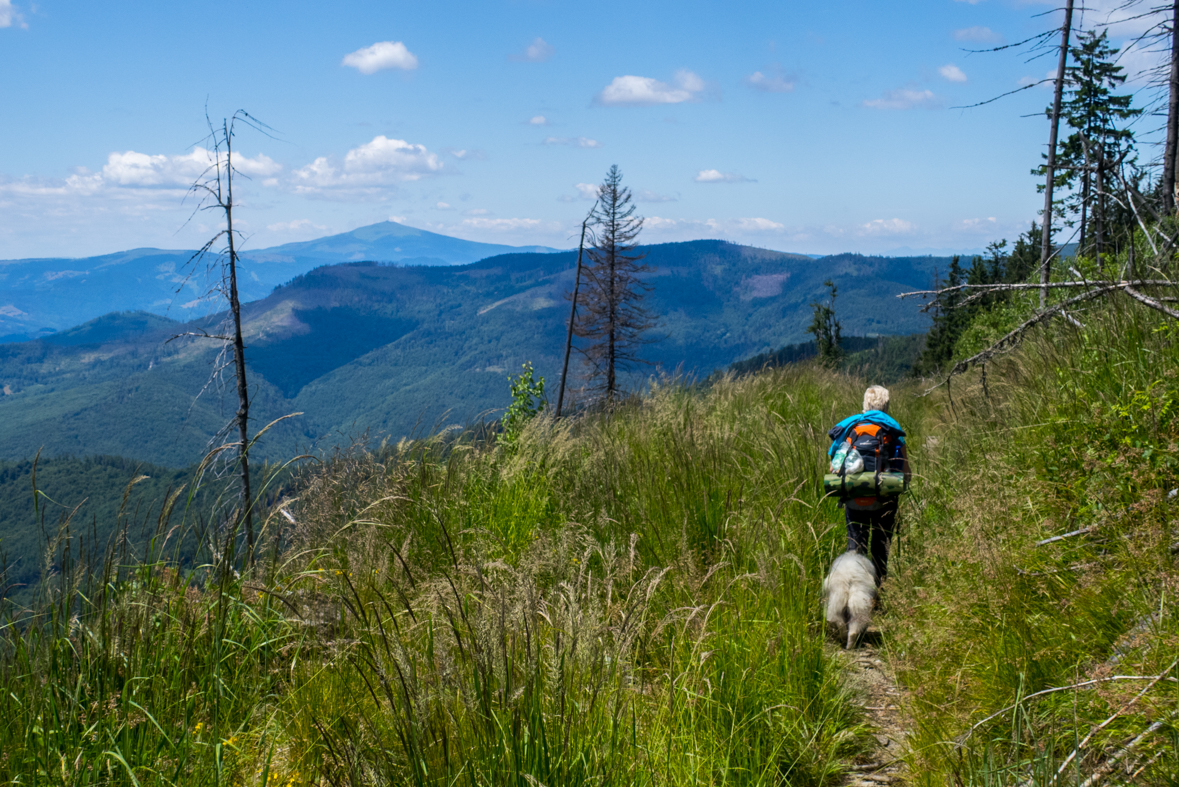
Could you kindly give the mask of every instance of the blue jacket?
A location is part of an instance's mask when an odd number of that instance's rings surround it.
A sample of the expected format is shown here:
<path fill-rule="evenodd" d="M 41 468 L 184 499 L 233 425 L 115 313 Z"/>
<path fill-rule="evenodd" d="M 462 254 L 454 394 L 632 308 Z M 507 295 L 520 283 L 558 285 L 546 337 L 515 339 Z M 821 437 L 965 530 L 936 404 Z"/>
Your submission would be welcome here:
<path fill-rule="evenodd" d="M 828 457 L 833 456 L 838 445 L 845 440 L 852 427 L 865 422 L 875 424 L 888 429 L 897 439 L 898 444 L 905 444 L 905 432 L 897 421 L 882 411 L 872 410 L 850 416 L 841 421 L 829 431 L 829 436 L 833 441 L 828 452 Z"/>

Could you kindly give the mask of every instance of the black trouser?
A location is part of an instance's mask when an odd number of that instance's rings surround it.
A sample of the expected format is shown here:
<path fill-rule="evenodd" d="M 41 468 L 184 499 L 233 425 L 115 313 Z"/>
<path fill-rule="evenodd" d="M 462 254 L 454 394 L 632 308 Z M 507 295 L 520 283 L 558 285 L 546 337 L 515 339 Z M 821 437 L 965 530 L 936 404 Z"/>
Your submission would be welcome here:
<path fill-rule="evenodd" d="M 870 556 L 877 573 L 877 585 L 881 583 L 887 574 L 888 555 L 890 543 L 894 533 L 898 505 L 896 499 L 883 504 L 881 508 L 873 511 L 855 510 L 845 506 L 845 517 L 848 540 L 848 551 L 855 551 Z"/>

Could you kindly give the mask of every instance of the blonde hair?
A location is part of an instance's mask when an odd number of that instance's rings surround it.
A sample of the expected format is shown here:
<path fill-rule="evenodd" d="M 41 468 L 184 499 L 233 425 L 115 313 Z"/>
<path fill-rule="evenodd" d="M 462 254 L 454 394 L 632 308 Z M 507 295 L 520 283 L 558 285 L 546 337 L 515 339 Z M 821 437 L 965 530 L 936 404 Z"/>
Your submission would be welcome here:
<path fill-rule="evenodd" d="M 884 412 L 888 412 L 889 402 L 889 391 L 882 386 L 874 385 L 866 389 L 863 399 L 863 409 L 865 413 L 871 410 L 878 410 Z"/>

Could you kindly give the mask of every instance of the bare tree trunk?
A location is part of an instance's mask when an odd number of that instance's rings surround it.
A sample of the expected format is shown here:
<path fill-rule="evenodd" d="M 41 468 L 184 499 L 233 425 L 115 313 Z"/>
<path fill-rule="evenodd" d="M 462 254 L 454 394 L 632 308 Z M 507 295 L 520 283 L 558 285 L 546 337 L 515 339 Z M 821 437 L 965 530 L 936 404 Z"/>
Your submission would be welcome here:
<path fill-rule="evenodd" d="M 1170 70 L 1167 133 L 1163 167 L 1162 184 L 1164 211 L 1166 215 L 1174 215 L 1176 208 L 1176 196 L 1175 192 L 1177 157 L 1179 153 L 1179 0 L 1173 2 L 1171 35 L 1172 41 Z"/>
<path fill-rule="evenodd" d="M 1074 4 L 1074 0 L 1066 0 L 1065 13 L 1054 93 L 1053 109 L 1051 118 L 1049 143 L 1046 167 L 1046 180 L 1041 249 L 1040 284 L 1048 284 L 1050 274 L 1051 235 L 1053 192 L 1060 111 Z M 1043 286 L 1040 292 L 1040 309 L 1045 308 L 1049 289 Z"/>
<path fill-rule="evenodd" d="M 232 217 L 233 200 L 232 190 L 231 136 L 227 124 L 224 128 L 226 144 L 226 163 L 227 197 L 224 208 L 226 216 L 229 257 L 229 299 L 234 325 L 233 343 L 237 389 L 239 404 L 236 416 L 239 431 L 240 447 L 239 452 L 241 487 L 241 514 L 247 538 L 248 561 L 252 564 L 254 560 L 254 533 L 252 521 L 252 500 L 248 456 L 248 423 L 249 403 L 241 322 L 241 310 L 236 279 L 236 268 L 237 262 Z"/>
<path fill-rule="evenodd" d="M 1104 226 L 1103 222 L 1105 206 L 1104 193 L 1104 150 L 1099 152 L 1096 174 L 1096 196 L 1093 213 L 1095 254 L 1099 270 L 1103 270 L 1102 255 L 1104 251 Z"/>
<path fill-rule="evenodd" d="M 613 403 L 616 387 L 615 367 L 616 353 L 615 341 L 617 324 L 616 257 L 616 249 L 612 240 L 609 261 L 609 320 L 607 357 L 608 361 L 606 389 L 607 403 Z"/>
<path fill-rule="evenodd" d="M 1077 254 L 1085 254 L 1090 237 L 1089 230 L 1090 201 L 1091 197 L 1089 160 L 1086 156 L 1086 168 L 1082 175 L 1082 192 L 1081 207 L 1080 234 L 1077 249 Z"/>
<path fill-rule="evenodd" d="M 588 215 L 583 222 L 577 260 L 577 267 L 575 277 L 575 284 L 572 295 L 572 299 L 562 373 L 559 389 L 555 414 L 555 418 L 561 417 L 569 361 L 571 352 L 574 324 L 582 267 L 582 262 L 586 231 L 589 219 Z"/>

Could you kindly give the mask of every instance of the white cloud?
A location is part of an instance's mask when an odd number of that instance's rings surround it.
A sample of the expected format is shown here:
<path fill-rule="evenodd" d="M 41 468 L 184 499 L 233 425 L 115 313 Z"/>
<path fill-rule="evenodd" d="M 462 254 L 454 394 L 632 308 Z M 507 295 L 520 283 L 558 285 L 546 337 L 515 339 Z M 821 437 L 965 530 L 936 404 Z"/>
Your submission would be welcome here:
<path fill-rule="evenodd" d="M 446 211 L 453 210 L 453 207 L 449 204 L 443 201 L 438 201 L 435 206 L 435 209 L 440 210 Z"/>
<path fill-rule="evenodd" d="M 143 154 L 133 151 L 110 153 L 101 173 L 102 182 L 108 185 L 138 188 L 187 188 L 203 176 L 211 175 L 210 168 L 214 163 L 214 152 L 201 148 L 195 148 L 191 153 L 176 156 Z M 246 176 L 271 178 L 283 168 L 264 154 L 252 158 L 238 154 L 233 159 L 234 168 Z"/>
<path fill-rule="evenodd" d="M 940 75 L 947 80 L 953 82 L 966 82 L 967 78 L 963 71 L 954 64 L 947 64 L 938 69 Z"/>
<path fill-rule="evenodd" d="M 549 125 L 549 121 L 545 116 L 541 115 L 537 115 L 529 119 L 528 124 L 536 126 L 544 126 Z"/>
<path fill-rule="evenodd" d="M 509 60 L 520 62 L 530 62 L 537 63 L 546 61 L 555 53 L 555 49 L 541 38 L 537 36 L 525 49 L 522 53 L 509 55 Z"/>
<path fill-rule="evenodd" d="M 764 218 L 737 218 L 735 222 L 738 229 L 746 231 L 756 231 L 763 232 L 770 231 L 774 232 L 784 230 L 785 226 L 783 224 Z"/>
<path fill-rule="evenodd" d="M 388 69 L 415 70 L 418 65 L 418 60 L 406 47 L 401 41 L 395 42 L 385 41 L 376 43 L 368 47 L 357 50 L 345 56 L 341 62 L 342 66 L 354 67 L 362 74 L 372 74 L 378 71 Z"/>
<path fill-rule="evenodd" d="M 602 144 L 596 140 L 584 137 L 569 138 L 563 137 L 547 137 L 542 143 L 546 145 L 563 145 L 589 149 L 602 147 Z"/>
<path fill-rule="evenodd" d="M 997 224 L 997 220 L 994 216 L 993 217 L 979 218 L 964 219 L 957 223 L 955 229 L 961 231 L 982 233 L 988 235 L 994 232 L 994 228 Z"/>
<path fill-rule="evenodd" d="M 705 84 L 699 76 L 688 70 L 679 70 L 675 76 L 675 86 L 651 78 L 631 75 L 617 77 L 595 97 L 595 103 L 607 106 L 637 106 L 667 104 L 673 104 L 699 100 L 699 94 L 705 90 Z"/>
<path fill-rule="evenodd" d="M 775 93 L 792 92 L 796 84 L 796 78 L 784 74 L 779 66 L 775 65 L 769 69 L 770 73 L 768 75 L 760 71 L 755 72 L 746 78 L 746 83 L 758 90 Z"/>
<path fill-rule="evenodd" d="M 652 203 L 673 202 L 678 201 L 678 196 L 670 196 L 660 194 L 651 190 L 644 189 L 635 193 L 635 200 L 643 202 Z M 585 184 L 578 184 L 580 186 Z"/>
<path fill-rule="evenodd" d="M 296 193 L 317 193 L 327 189 L 354 189 L 369 191 L 403 181 L 412 181 L 441 173 L 443 165 L 437 154 L 428 151 L 424 146 L 379 135 L 371 141 L 349 151 L 340 165 L 326 157 L 320 157 L 292 173 L 291 180 Z"/>
<path fill-rule="evenodd" d="M 1123 73 L 1128 77 L 1128 82 L 1133 85 L 1148 84 L 1153 77 L 1165 82 L 1169 68 L 1170 45 L 1131 42 L 1124 45 L 1117 59 L 1118 64 L 1124 69 Z"/>
<path fill-rule="evenodd" d="M 694 179 L 695 182 L 702 183 L 725 183 L 756 182 L 751 179 L 736 173 L 724 173 L 715 169 L 706 169 L 698 172 Z"/>
<path fill-rule="evenodd" d="M 11 2 L 11 0 L 0 0 L 0 28 L 6 28 L 15 25 L 27 30 L 27 25 L 16 7 Z"/>
<path fill-rule="evenodd" d="M 930 109 L 940 107 L 940 101 L 934 93 L 927 89 L 921 90 L 909 88 L 902 88 L 887 92 L 882 98 L 865 100 L 863 106 L 877 109 L 896 110 L 905 110 L 919 108 L 925 108 Z"/>
<path fill-rule="evenodd" d="M 871 236 L 890 236 L 911 234 L 916 227 L 910 222 L 897 218 L 890 219 L 876 219 L 860 226 L 858 230 L 859 234 Z"/>
<path fill-rule="evenodd" d="M 972 27 L 954 30 L 952 33 L 954 40 L 962 42 L 987 43 L 1002 43 L 1003 37 L 989 28 L 984 26 L 972 26 Z"/>
<path fill-rule="evenodd" d="M 490 215 L 491 212 L 489 210 L 481 208 L 465 210 L 463 215 L 470 216 L 483 216 Z"/>
<path fill-rule="evenodd" d="M 307 231 L 313 230 L 318 231 L 327 231 L 327 226 L 315 224 L 310 219 L 299 219 L 286 222 L 279 222 L 266 225 L 266 229 L 275 232 L 284 232 Z"/>
<path fill-rule="evenodd" d="M 571 202 L 583 200 L 594 200 L 598 198 L 599 186 L 595 184 L 587 183 L 578 183 L 574 185 L 575 193 L 573 196 L 567 195 L 562 195 L 557 199 L 562 202 Z"/>
<path fill-rule="evenodd" d="M 537 219 L 524 218 L 495 219 L 476 217 L 462 220 L 462 226 L 478 229 L 490 230 L 499 232 L 523 230 L 531 230 L 540 228 L 547 223 Z M 550 222 L 546 224 L 556 224 Z"/>
<path fill-rule="evenodd" d="M 1127 3 L 1123 0 L 1087 0 L 1084 7 L 1087 14 L 1091 14 L 1097 25 L 1109 28 L 1111 38 L 1126 38 L 1138 36 L 1156 26 L 1160 21 L 1157 13 L 1151 13 L 1151 9 L 1144 9 L 1140 5 Z M 1170 47 L 1168 43 L 1167 52 L 1169 56 Z"/>
<path fill-rule="evenodd" d="M 443 148 L 441 152 L 449 155 L 458 160 L 482 160 L 486 159 L 486 153 L 480 149 L 465 149 Z"/>
<path fill-rule="evenodd" d="M 661 236 L 682 239 L 709 237 L 714 238 L 720 237 L 737 238 L 750 235 L 761 236 L 768 234 L 780 234 L 786 231 L 785 225 L 762 217 L 756 217 L 725 219 L 677 219 L 655 216 L 644 219 L 644 229 Z"/>

